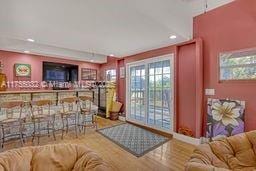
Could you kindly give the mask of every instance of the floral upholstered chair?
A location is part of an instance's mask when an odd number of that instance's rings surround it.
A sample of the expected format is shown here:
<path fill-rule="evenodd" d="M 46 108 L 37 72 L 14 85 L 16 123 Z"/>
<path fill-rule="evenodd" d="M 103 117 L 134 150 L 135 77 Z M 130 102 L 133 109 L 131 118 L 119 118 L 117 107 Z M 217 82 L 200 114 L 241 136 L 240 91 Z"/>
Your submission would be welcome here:
<path fill-rule="evenodd" d="M 206 137 L 211 139 L 209 140 L 214 140 L 219 138 L 232 136 L 240 133 L 244 132 L 244 116 L 245 102 L 243 101 L 215 99 L 208 99 L 208 105 L 207 126 L 207 130 Z"/>

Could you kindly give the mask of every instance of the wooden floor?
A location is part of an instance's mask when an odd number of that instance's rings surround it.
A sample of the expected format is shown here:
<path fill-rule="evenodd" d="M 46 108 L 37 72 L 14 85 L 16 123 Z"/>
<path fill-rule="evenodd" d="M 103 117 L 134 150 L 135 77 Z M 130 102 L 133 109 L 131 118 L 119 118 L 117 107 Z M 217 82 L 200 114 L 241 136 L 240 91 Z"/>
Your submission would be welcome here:
<path fill-rule="evenodd" d="M 64 137 L 64 140 L 61 140 L 60 133 L 57 137 L 57 141 L 53 141 L 52 137 L 48 138 L 47 136 L 40 139 L 40 145 L 48 144 L 63 143 L 69 143 L 84 144 L 96 152 L 107 162 L 112 166 L 114 170 L 131 171 L 145 171 L 156 170 L 158 171 L 171 170 L 175 171 L 184 170 L 184 164 L 188 159 L 194 148 L 194 146 L 182 142 L 177 140 L 173 139 L 141 157 L 138 158 L 123 149 L 114 143 L 110 141 L 98 133 L 93 130 L 88 130 L 85 135 L 82 132 L 77 139 L 74 134 L 70 133 Z M 113 121 L 106 119 L 101 118 L 99 121 L 99 128 L 112 126 L 113 125 L 120 124 L 121 121 Z M 14 141 L 9 143 L 5 146 L 4 150 L 12 149 L 19 145 L 19 141 Z M 31 140 L 28 139 L 25 145 L 26 146 L 32 145 Z"/>

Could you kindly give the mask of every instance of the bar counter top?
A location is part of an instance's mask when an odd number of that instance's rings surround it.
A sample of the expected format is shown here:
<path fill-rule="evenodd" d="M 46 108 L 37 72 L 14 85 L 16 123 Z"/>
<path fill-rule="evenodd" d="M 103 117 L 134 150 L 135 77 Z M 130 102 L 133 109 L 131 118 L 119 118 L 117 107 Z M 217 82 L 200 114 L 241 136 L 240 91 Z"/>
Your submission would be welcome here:
<path fill-rule="evenodd" d="M 3 94 L 19 94 L 34 93 L 58 93 L 65 92 L 63 93 L 68 92 L 82 92 L 91 91 L 91 90 L 87 88 L 88 89 L 78 89 L 62 90 L 51 90 L 46 89 L 30 90 L 14 90 L 0 91 L 0 95 Z"/>

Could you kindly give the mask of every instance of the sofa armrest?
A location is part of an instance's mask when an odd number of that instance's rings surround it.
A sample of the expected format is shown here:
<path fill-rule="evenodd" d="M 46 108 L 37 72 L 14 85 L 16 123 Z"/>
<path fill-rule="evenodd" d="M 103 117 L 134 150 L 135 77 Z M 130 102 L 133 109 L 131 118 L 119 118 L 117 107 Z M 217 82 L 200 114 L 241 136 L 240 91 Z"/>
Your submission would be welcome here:
<path fill-rule="evenodd" d="M 101 158 L 95 153 L 91 151 L 86 153 L 77 160 L 74 166 L 73 171 L 84 171 L 88 170 L 93 171 L 112 171 L 113 169 L 105 162 L 104 162 L 102 158 Z"/>
<path fill-rule="evenodd" d="M 230 171 L 230 170 L 222 168 L 218 168 L 211 165 L 201 164 L 203 163 L 197 162 L 188 162 L 185 167 L 185 171 Z"/>
<path fill-rule="evenodd" d="M 209 144 L 201 144 L 203 145 L 199 145 L 194 151 L 191 157 L 186 166 L 186 170 L 189 171 L 199 171 L 203 170 L 208 171 L 218 170 L 223 171 L 228 169 L 229 168 L 226 163 L 222 161 L 213 153 L 211 148 Z M 219 169 L 222 168 L 224 169 Z"/>

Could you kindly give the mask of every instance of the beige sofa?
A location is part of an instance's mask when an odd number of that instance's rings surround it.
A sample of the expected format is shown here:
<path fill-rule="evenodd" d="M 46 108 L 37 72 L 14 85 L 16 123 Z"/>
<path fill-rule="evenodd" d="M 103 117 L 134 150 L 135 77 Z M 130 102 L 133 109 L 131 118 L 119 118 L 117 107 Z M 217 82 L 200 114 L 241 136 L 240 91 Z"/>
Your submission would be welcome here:
<path fill-rule="evenodd" d="M 98 155 L 90 150 L 84 146 L 80 145 L 68 144 L 59 144 L 55 145 L 51 145 L 32 147 L 27 147 L 16 149 L 11 150 L 1 153 L 0 154 L 0 171 L 73 171 L 83 171 L 87 170 L 100 171 L 107 171 L 112 169 L 98 156 Z"/>
<path fill-rule="evenodd" d="M 208 144 L 199 145 L 195 150 L 186 166 L 186 171 L 224 171 L 228 170 L 239 171 L 256 171 L 256 130 L 251 132 L 245 133 L 226 138 L 226 139 L 215 141 Z"/>

